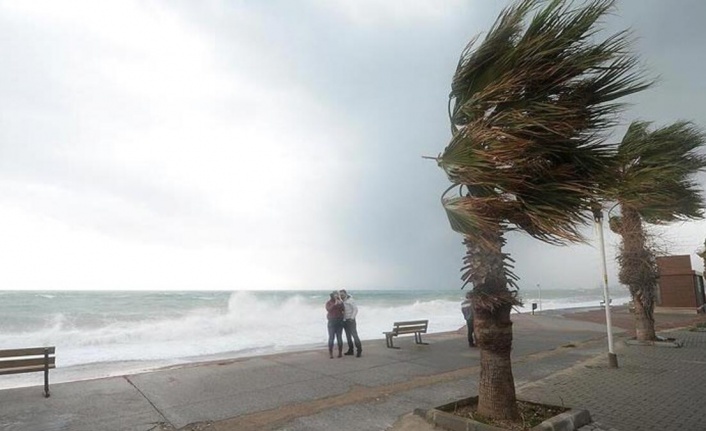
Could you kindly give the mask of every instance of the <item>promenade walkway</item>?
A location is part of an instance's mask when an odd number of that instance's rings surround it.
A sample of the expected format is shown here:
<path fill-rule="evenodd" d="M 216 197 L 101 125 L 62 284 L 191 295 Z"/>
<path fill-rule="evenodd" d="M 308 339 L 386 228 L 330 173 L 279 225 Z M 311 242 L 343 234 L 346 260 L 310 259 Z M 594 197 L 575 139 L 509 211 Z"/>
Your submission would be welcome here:
<path fill-rule="evenodd" d="M 43 399 L 40 387 L 19 388 L 0 391 L 0 430 L 21 431 L 120 431 L 125 430 L 148 431 L 187 430 L 200 431 L 251 430 L 314 431 L 318 430 L 357 431 L 426 431 L 434 428 L 409 413 L 416 408 L 428 408 L 474 394 L 477 389 L 479 351 L 468 348 L 462 331 L 458 333 L 435 334 L 424 338 L 431 344 L 418 346 L 408 337 L 399 339 L 400 350 L 387 349 L 383 339 L 365 341 L 363 358 L 348 357 L 330 360 L 325 349 L 205 363 L 126 376 L 51 385 L 52 397 Z M 706 386 L 706 333 L 676 332 L 685 342 L 684 348 L 625 347 L 618 341 L 620 366 L 617 370 L 605 368 L 605 327 L 597 323 L 553 315 L 519 315 L 514 317 L 513 369 L 520 397 L 586 408 L 603 429 L 634 430 L 702 430 L 706 415 L 699 405 Z M 625 332 L 616 331 L 617 341 L 625 336 Z"/>
<path fill-rule="evenodd" d="M 631 431 L 650 430 L 672 430 L 697 431 L 706 429 L 706 409 L 704 403 L 706 392 L 706 332 L 675 331 L 668 334 L 684 343 L 682 348 L 643 346 L 627 346 L 620 342 L 617 349 L 620 364 L 618 369 L 607 368 L 607 360 L 602 356 L 521 388 L 519 395 L 528 400 L 539 400 L 558 405 L 580 406 L 590 411 L 593 420 L 601 425 L 599 429 Z"/>

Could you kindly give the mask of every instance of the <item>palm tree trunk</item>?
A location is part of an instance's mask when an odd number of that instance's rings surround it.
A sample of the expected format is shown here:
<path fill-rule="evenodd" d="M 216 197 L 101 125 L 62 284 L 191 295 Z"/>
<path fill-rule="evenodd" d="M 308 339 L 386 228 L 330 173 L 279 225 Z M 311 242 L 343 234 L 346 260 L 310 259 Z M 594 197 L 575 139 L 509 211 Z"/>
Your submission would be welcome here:
<path fill-rule="evenodd" d="M 511 360 L 512 336 L 512 324 L 510 317 L 512 306 L 518 303 L 514 293 L 509 290 L 503 261 L 506 256 L 502 254 L 503 237 L 499 230 L 492 233 L 484 233 L 482 240 L 467 236 L 463 243 L 467 246 L 466 265 L 466 281 L 473 282 L 474 329 L 477 344 L 480 349 L 480 368 L 478 414 L 492 419 L 514 420 L 519 418 Z"/>
<path fill-rule="evenodd" d="M 635 329 L 637 341 L 656 341 L 654 314 L 654 307 L 656 295 L 657 271 L 654 254 L 647 245 L 647 240 L 639 213 L 635 210 L 623 205 L 621 209 L 622 215 L 622 224 L 620 230 L 622 238 L 622 246 L 619 258 L 621 265 L 619 276 L 621 283 L 627 285 L 632 297 L 635 308 Z"/>
<path fill-rule="evenodd" d="M 652 341 L 656 340 L 656 336 L 654 322 L 653 308 L 651 309 L 645 306 L 641 300 L 634 299 L 635 319 L 635 325 L 636 339 L 640 341 Z"/>
<path fill-rule="evenodd" d="M 510 319 L 511 306 L 505 306 L 495 310 L 477 309 L 474 318 L 474 328 L 477 344 L 481 350 L 480 355 L 480 368 L 478 413 L 484 416 L 495 419 L 515 419 L 519 417 L 517 408 L 515 388 L 511 360 L 512 334 L 512 323 Z"/>

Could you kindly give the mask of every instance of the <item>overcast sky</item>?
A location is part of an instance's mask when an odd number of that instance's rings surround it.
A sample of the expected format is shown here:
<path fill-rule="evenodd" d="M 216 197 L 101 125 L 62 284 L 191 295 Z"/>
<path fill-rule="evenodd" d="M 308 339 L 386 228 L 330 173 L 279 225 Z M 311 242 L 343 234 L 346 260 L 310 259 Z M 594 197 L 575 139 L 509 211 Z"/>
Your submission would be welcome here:
<path fill-rule="evenodd" d="M 0 0 L 0 195 L 0 289 L 205 289 L 434 288 L 460 288 L 461 237 L 450 229 L 439 199 L 449 182 L 435 163 L 420 156 L 440 154 L 450 138 L 446 109 L 450 83 L 459 54 L 471 36 L 487 30 L 506 1 L 475 0 L 177 1 L 56 1 Z M 638 39 L 634 45 L 652 74 L 661 76 L 660 86 L 633 98 L 623 120 L 643 119 L 662 124 L 686 118 L 706 127 L 706 109 L 703 105 L 706 28 L 706 4 L 700 0 L 623 0 L 606 24 L 615 31 L 631 25 Z M 520 235 L 510 235 L 508 249 L 515 260 L 521 287 L 572 288 L 601 286 L 599 252 L 591 246 L 553 247 Z M 692 253 L 706 238 L 706 223 L 685 223 L 665 229 L 663 243 L 673 253 Z M 611 280 L 615 282 L 614 237 L 607 233 Z"/>

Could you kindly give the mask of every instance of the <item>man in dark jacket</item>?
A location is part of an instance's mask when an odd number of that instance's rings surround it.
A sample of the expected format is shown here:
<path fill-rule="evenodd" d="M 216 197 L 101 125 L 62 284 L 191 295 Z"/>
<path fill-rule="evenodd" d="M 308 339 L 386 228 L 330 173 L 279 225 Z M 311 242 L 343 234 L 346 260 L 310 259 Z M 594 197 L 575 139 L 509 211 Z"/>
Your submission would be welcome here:
<path fill-rule="evenodd" d="M 470 347 L 475 347 L 474 335 L 473 316 L 473 311 L 472 292 L 466 292 L 466 299 L 462 303 L 462 311 L 464 318 L 466 322 L 468 334 L 468 342 Z"/>

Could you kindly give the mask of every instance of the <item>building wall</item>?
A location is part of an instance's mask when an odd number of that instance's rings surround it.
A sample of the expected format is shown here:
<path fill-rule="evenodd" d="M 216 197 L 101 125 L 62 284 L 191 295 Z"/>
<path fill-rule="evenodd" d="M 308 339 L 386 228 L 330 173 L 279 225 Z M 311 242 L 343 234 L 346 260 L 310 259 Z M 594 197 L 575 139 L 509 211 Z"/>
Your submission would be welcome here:
<path fill-rule="evenodd" d="M 657 304 L 666 307 L 698 307 L 700 300 L 696 297 L 697 285 L 696 277 L 701 277 L 691 268 L 691 259 L 689 255 L 678 255 L 676 256 L 663 256 L 656 259 L 659 269 L 660 277 L 658 280 L 658 299 Z"/>
<path fill-rule="evenodd" d="M 661 275 L 659 280 L 661 297 L 661 301 L 659 305 L 667 307 L 696 307 L 697 303 L 695 291 L 695 275 L 692 270 L 692 274 L 672 275 Z"/>
<path fill-rule="evenodd" d="M 659 267 L 660 275 L 677 275 L 690 274 L 692 273 L 691 260 L 689 255 L 677 255 L 675 256 L 671 256 L 657 257 L 656 261 Z"/>

